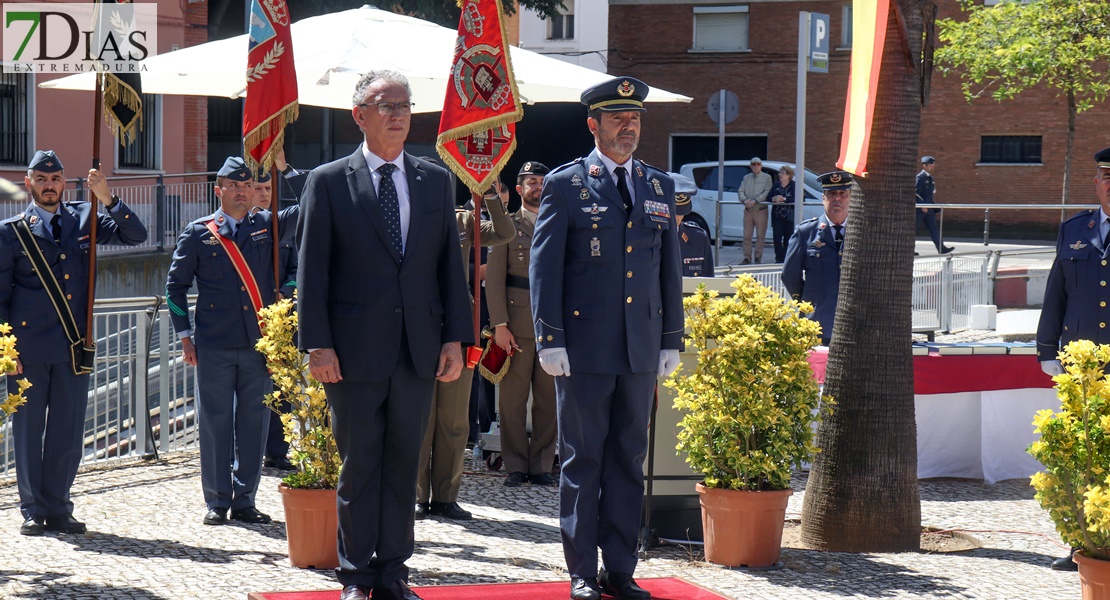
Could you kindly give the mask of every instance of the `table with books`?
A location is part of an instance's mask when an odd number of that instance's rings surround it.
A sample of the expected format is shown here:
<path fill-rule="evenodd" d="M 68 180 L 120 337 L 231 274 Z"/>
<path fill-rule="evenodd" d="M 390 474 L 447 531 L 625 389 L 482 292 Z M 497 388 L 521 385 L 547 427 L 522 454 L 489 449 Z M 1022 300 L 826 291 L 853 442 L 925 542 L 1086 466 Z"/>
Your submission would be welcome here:
<path fill-rule="evenodd" d="M 1030 344 L 923 344 L 914 347 L 914 383 L 916 416 L 918 435 L 918 478 L 947 477 L 982 479 L 989 483 L 1001 480 L 1028 477 L 1041 468 L 1024 450 L 1036 437 L 1031 423 L 1036 412 L 1043 409 L 1059 409 L 1051 379 L 1042 372 Z M 818 381 L 824 383 L 827 348 L 817 348 L 810 359 Z"/>

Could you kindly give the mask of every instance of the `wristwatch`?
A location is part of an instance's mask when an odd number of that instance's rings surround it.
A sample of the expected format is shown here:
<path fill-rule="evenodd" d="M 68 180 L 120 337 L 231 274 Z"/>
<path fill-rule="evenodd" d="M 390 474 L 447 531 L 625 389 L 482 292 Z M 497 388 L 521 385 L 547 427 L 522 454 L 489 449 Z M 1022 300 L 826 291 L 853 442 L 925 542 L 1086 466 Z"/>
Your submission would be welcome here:
<path fill-rule="evenodd" d="M 281 170 L 281 174 L 283 175 L 287 175 L 294 170 L 293 166 L 290 164 L 288 162 L 285 168 Z"/>

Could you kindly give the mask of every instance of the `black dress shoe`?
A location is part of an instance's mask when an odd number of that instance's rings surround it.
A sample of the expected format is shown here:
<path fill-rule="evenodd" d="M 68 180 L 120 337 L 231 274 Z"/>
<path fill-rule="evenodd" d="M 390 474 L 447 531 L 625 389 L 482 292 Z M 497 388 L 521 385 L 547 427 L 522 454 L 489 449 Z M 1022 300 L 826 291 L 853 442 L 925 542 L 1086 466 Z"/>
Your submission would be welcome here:
<path fill-rule="evenodd" d="M 230 518 L 236 520 L 249 523 L 267 524 L 271 522 L 271 517 L 259 511 L 254 507 L 247 507 L 240 509 L 232 510 L 230 514 Z"/>
<path fill-rule="evenodd" d="M 222 525 L 227 523 L 227 509 L 221 508 L 217 508 L 208 510 L 202 522 L 206 525 Z"/>
<path fill-rule="evenodd" d="M 1078 566 L 1072 559 L 1075 549 L 1073 548 L 1067 556 L 1056 559 L 1051 563 L 1051 569 L 1059 571 L 1078 571 Z"/>
<path fill-rule="evenodd" d="M 549 473 L 542 473 L 538 474 L 533 474 L 528 476 L 533 485 L 546 486 L 557 486 L 559 482 L 558 479 Z"/>
<path fill-rule="evenodd" d="M 939 250 L 939 254 L 947 254 L 953 252 L 955 248 L 954 247 L 942 246 L 943 247 Z"/>
<path fill-rule="evenodd" d="M 86 525 L 67 514 L 63 516 L 49 517 L 45 518 L 45 528 L 47 531 L 73 534 L 84 534 L 87 530 Z"/>
<path fill-rule="evenodd" d="M 429 503 L 423 502 L 425 503 L 418 502 L 415 507 L 414 516 L 416 520 L 423 520 L 429 515 L 430 511 L 430 507 Z"/>
<path fill-rule="evenodd" d="M 571 578 L 571 591 L 570 596 L 571 600 L 601 600 L 601 590 L 595 577 L 587 578 Z"/>
<path fill-rule="evenodd" d="M 444 503 L 438 502 L 430 502 L 430 514 L 434 516 L 439 516 L 450 519 L 457 520 L 468 520 L 472 518 L 472 514 L 461 508 L 457 502 Z"/>
<path fill-rule="evenodd" d="M 46 530 L 45 521 L 45 517 L 39 516 L 33 516 L 26 519 L 20 528 L 20 534 L 27 536 L 40 536 L 44 534 Z"/>
<path fill-rule="evenodd" d="M 522 472 L 511 472 L 506 478 L 503 483 L 504 486 L 509 487 L 519 487 L 528 480 L 528 475 Z"/>
<path fill-rule="evenodd" d="M 267 456 L 264 460 L 264 464 L 266 467 L 273 468 L 284 471 L 289 471 L 296 470 L 295 466 L 286 456 L 274 457 Z"/>
<path fill-rule="evenodd" d="M 397 580 L 387 588 L 375 587 L 373 593 L 373 600 L 422 600 L 419 596 L 409 588 L 405 582 L 401 580 Z"/>
<path fill-rule="evenodd" d="M 651 593 L 642 588 L 636 583 L 631 574 L 615 572 L 608 572 L 602 568 L 599 574 L 598 580 L 601 588 L 608 594 L 613 596 L 618 600 L 647 600 L 651 598 Z"/>
<path fill-rule="evenodd" d="M 344 587 L 338 600 L 368 600 L 370 596 L 369 589 L 365 587 L 356 585 L 349 585 Z"/>

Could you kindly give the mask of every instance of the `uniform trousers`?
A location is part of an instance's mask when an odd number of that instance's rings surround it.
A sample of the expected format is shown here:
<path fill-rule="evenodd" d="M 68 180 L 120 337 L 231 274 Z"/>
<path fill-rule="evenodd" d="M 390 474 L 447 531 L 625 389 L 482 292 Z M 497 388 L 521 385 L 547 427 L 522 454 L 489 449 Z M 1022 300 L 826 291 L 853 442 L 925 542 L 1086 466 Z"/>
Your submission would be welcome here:
<path fill-rule="evenodd" d="M 557 418 L 554 379 L 539 366 L 535 341 L 530 339 L 521 339 L 521 348 L 513 353 L 508 371 L 499 386 L 501 449 L 504 467 L 509 472 L 521 472 L 533 475 L 548 473 L 552 471 L 557 439 Z M 532 398 L 532 430 L 530 438 L 527 431 L 528 403 L 530 391 Z"/>
<path fill-rule="evenodd" d="M 571 377 L 556 377 L 560 457 L 562 462 L 560 478 L 560 524 L 565 558 L 570 577 L 595 577 L 598 573 L 597 549 L 601 549 L 602 561 L 609 572 L 633 573 L 637 563 L 637 546 L 644 488 L 643 465 L 647 451 L 648 425 L 657 373 L 595 374 L 573 371 Z"/>
<path fill-rule="evenodd" d="M 916 221 L 915 228 L 920 227 L 923 221 L 932 241 L 939 252 L 942 245 L 935 212 L 939 209 L 917 209 L 916 214 Z"/>
<path fill-rule="evenodd" d="M 744 236 L 742 246 L 744 259 L 751 257 L 755 262 L 761 260 L 764 252 L 766 232 L 768 221 L 768 209 L 744 209 Z M 754 238 L 754 254 L 752 252 Z"/>
<path fill-rule="evenodd" d="M 205 503 L 209 509 L 242 509 L 254 506 L 257 488 L 260 481 L 264 447 L 267 436 L 270 410 L 264 403 L 264 396 L 273 389 L 264 356 L 251 347 L 227 348 L 208 348 L 200 346 L 197 350 L 199 433 L 201 456 L 201 479 Z"/>
<path fill-rule="evenodd" d="M 421 443 L 426 429 L 435 379 L 421 377 L 416 373 L 407 342 L 403 333 L 397 366 L 387 380 L 376 382 L 343 382 L 324 385 L 331 410 L 333 432 L 342 464 L 337 491 L 339 567 L 336 572 L 340 584 L 384 588 L 399 580 L 407 580 L 408 570 L 404 563 L 414 551 L 414 511 L 417 469 Z M 356 365 L 344 365 L 341 358 L 340 369 L 352 370 Z"/>
<path fill-rule="evenodd" d="M 63 363 L 45 364 L 23 364 L 23 375 L 6 377 L 9 394 L 18 392 L 17 380 L 27 378 L 33 385 L 24 392 L 27 402 L 11 416 L 17 481 L 21 513 L 25 520 L 34 516 L 59 517 L 72 514 L 73 504 L 70 499 L 70 490 L 81 461 L 89 382 L 89 375 L 75 375 L 68 361 Z"/>
<path fill-rule="evenodd" d="M 464 368 L 459 378 L 452 382 L 435 382 L 428 423 L 419 457 L 417 485 L 417 502 L 425 503 L 431 501 L 449 503 L 457 500 L 461 484 L 466 445 L 469 434 L 469 409 L 471 389 L 475 370 Z"/>

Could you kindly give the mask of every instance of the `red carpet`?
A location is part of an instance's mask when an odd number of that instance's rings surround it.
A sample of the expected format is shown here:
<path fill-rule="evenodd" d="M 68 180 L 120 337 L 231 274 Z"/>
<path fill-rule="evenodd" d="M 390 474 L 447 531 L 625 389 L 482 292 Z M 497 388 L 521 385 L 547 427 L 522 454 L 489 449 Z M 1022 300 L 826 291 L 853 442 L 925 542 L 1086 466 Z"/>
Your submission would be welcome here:
<path fill-rule="evenodd" d="M 491 584 L 458 586 L 413 587 L 423 600 L 565 600 L 569 598 L 569 580 L 556 582 Z M 651 592 L 655 600 L 727 600 L 727 598 L 677 578 L 658 578 L 654 579 L 636 579 L 641 586 Z M 337 600 L 341 590 L 321 590 L 320 591 L 251 593 L 247 600 Z"/>

